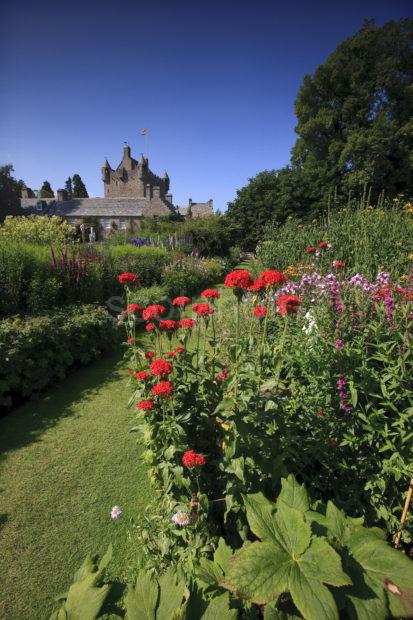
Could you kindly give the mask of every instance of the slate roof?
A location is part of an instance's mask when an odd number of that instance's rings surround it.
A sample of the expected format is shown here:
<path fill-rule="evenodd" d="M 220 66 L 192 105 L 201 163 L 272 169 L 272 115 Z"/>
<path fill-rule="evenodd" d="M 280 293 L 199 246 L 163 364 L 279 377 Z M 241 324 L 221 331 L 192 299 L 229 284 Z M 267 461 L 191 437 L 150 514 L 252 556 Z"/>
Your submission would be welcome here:
<path fill-rule="evenodd" d="M 145 198 L 83 198 L 75 199 L 59 202 L 54 199 L 39 199 L 35 198 L 27 199 L 21 199 L 21 208 L 32 214 L 57 215 L 64 217 L 142 217 L 151 207 L 151 199 Z M 172 206 L 167 201 L 163 201 L 166 208 L 173 211 Z M 46 203 L 42 211 L 35 207 L 42 204 Z"/>

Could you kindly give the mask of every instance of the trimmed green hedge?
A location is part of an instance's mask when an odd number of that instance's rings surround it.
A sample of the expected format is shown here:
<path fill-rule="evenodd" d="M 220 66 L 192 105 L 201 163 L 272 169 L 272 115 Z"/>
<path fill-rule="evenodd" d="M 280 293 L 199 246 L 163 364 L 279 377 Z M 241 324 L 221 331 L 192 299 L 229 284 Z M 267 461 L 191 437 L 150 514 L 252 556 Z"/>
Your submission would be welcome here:
<path fill-rule="evenodd" d="M 36 317 L 11 317 L 0 322 L 0 412 L 5 412 L 14 405 L 47 387 L 54 381 L 63 378 L 69 368 L 78 365 L 86 365 L 111 349 L 117 343 L 117 332 L 112 318 L 104 308 L 90 305 L 72 306 L 49 315 Z"/>

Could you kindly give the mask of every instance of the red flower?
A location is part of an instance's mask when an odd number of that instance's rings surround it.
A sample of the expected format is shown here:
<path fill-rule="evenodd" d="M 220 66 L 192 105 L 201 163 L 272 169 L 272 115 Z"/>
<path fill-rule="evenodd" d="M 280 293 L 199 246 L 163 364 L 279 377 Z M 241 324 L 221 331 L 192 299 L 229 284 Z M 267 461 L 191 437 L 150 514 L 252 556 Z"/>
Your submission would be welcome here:
<path fill-rule="evenodd" d="M 185 347 L 181 346 L 178 346 L 175 348 L 175 352 L 180 354 L 181 353 L 185 352 Z"/>
<path fill-rule="evenodd" d="M 318 417 L 325 417 L 325 415 L 326 415 L 324 411 L 320 410 L 319 410 L 314 414 Z"/>
<path fill-rule="evenodd" d="M 199 317 L 203 316 L 207 316 L 213 313 L 214 313 L 214 308 L 211 307 L 207 304 L 201 303 L 199 303 L 192 306 L 192 308 L 193 312 Z"/>
<path fill-rule="evenodd" d="M 130 370 L 130 368 L 127 372 L 128 376 L 131 376 L 133 374 L 133 370 Z"/>
<path fill-rule="evenodd" d="M 155 404 L 153 400 L 149 399 L 147 400 L 140 401 L 137 405 L 137 408 L 140 410 L 150 410 L 154 408 Z"/>
<path fill-rule="evenodd" d="M 184 318 L 179 321 L 179 326 L 186 329 L 194 327 L 196 325 L 196 321 L 194 319 L 190 318 Z"/>
<path fill-rule="evenodd" d="M 182 458 L 182 462 L 184 466 L 191 469 L 197 466 L 202 467 L 205 465 L 205 458 L 201 455 L 192 450 L 187 450 L 184 454 Z"/>
<path fill-rule="evenodd" d="M 214 289 L 206 289 L 200 294 L 201 298 L 212 299 L 218 299 L 220 298 L 220 294 L 218 290 Z"/>
<path fill-rule="evenodd" d="M 144 309 L 138 304 L 129 304 L 126 310 L 127 313 L 132 313 L 132 314 L 141 312 Z"/>
<path fill-rule="evenodd" d="M 278 305 L 278 312 L 280 315 L 293 314 L 297 313 L 300 306 L 303 302 L 297 296 L 291 295 L 281 295 L 277 301 Z"/>
<path fill-rule="evenodd" d="M 260 281 L 257 279 L 253 284 L 247 287 L 247 290 L 253 292 L 259 292 L 265 288 L 266 287 L 264 282 Z"/>
<path fill-rule="evenodd" d="M 151 351 L 147 351 L 146 353 L 145 351 L 145 355 L 146 359 L 152 359 L 155 355 L 155 353 Z"/>
<path fill-rule="evenodd" d="M 266 316 L 268 310 L 267 307 L 263 306 L 256 306 L 253 311 L 253 315 L 258 318 L 262 318 Z"/>
<path fill-rule="evenodd" d="M 145 328 L 147 332 L 149 332 L 155 329 L 156 329 L 156 325 L 153 323 L 151 322 L 147 324 Z"/>
<path fill-rule="evenodd" d="M 133 286 L 138 284 L 138 276 L 135 274 L 130 272 L 126 272 L 118 276 L 118 279 L 121 285 L 128 285 Z"/>
<path fill-rule="evenodd" d="M 333 261 L 332 265 L 333 265 L 334 268 L 344 268 L 345 266 L 345 262 L 337 261 Z"/>
<path fill-rule="evenodd" d="M 245 270 L 239 269 L 233 271 L 226 276 L 225 281 L 225 286 L 228 288 L 233 288 L 246 289 L 253 284 L 253 279 L 250 273 Z"/>
<path fill-rule="evenodd" d="M 307 247 L 305 251 L 308 253 L 312 253 L 316 251 L 315 248 L 310 246 L 311 247 Z"/>
<path fill-rule="evenodd" d="M 265 287 L 274 286 L 280 285 L 285 283 L 287 279 L 283 273 L 279 271 L 275 270 L 268 270 L 261 273 L 258 277 L 256 282 L 261 284 L 261 283 L 265 285 Z"/>
<path fill-rule="evenodd" d="M 318 248 L 323 249 L 324 249 L 328 247 L 328 243 L 326 242 L 322 242 L 318 243 Z"/>
<path fill-rule="evenodd" d="M 167 377 L 171 373 L 173 369 L 172 365 L 166 360 L 162 358 L 155 359 L 150 365 L 150 369 L 153 375 L 157 377 Z"/>
<path fill-rule="evenodd" d="M 149 378 L 150 378 L 151 375 L 148 372 L 144 371 L 140 371 L 134 374 L 136 380 L 145 380 Z"/>
<path fill-rule="evenodd" d="M 157 304 L 159 305 L 152 305 L 148 306 L 145 310 L 144 309 L 142 315 L 144 320 L 154 319 L 158 319 L 161 316 L 166 312 L 166 308 L 164 306 Z"/>
<path fill-rule="evenodd" d="M 229 371 L 225 367 L 221 372 L 216 375 L 216 380 L 221 382 L 225 380 L 229 375 Z"/>
<path fill-rule="evenodd" d="M 162 381 L 158 383 L 151 389 L 151 393 L 156 396 L 160 396 L 164 398 L 168 398 L 172 395 L 173 391 L 173 388 L 169 381 Z"/>
<path fill-rule="evenodd" d="M 179 325 L 176 321 L 172 320 L 160 320 L 159 325 L 159 329 L 163 331 L 166 331 L 171 332 L 176 330 L 179 326 Z"/>
<path fill-rule="evenodd" d="M 174 351 L 170 351 L 168 352 L 167 353 L 168 357 L 175 358 L 176 354 L 176 352 Z"/>
<path fill-rule="evenodd" d="M 128 344 L 133 344 L 135 341 L 135 339 L 133 338 L 128 338 L 127 341 Z"/>
<path fill-rule="evenodd" d="M 192 302 L 191 298 L 184 296 L 179 296 L 181 297 L 177 297 L 172 301 L 172 305 L 182 307 L 184 307 L 188 305 Z"/>

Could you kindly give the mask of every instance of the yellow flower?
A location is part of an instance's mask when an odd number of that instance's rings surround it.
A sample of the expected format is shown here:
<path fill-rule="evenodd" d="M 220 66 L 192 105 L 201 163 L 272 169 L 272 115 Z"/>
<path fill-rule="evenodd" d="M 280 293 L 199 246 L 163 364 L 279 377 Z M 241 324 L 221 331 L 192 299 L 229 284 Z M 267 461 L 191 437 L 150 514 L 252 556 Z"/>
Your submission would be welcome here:
<path fill-rule="evenodd" d="M 410 253 L 408 256 L 409 261 L 410 260 L 413 260 L 413 253 Z"/>

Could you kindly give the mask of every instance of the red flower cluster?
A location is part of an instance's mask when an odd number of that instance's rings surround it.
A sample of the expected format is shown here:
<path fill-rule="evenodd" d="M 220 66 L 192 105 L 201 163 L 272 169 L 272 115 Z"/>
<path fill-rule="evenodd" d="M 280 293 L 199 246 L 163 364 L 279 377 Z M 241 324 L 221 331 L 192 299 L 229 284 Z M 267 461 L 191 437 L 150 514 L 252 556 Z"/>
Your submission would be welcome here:
<path fill-rule="evenodd" d="M 130 272 L 126 272 L 118 276 L 118 279 L 121 285 L 128 285 L 133 286 L 138 284 L 138 276 L 135 274 Z"/>
<path fill-rule="evenodd" d="M 133 344 L 135 341 L 135 339 L 133 338 L 128 338 L 127 341 L 128 344 Z"/>
<path fill-rule="evenodd" d="M 168 398 L 172 395 L 173 391 L 173 388 L 169 381 L 162 381 L 158 383 L 151 389 L 151 393 L 155 396 L 160 396 L 164 398 Z"/>
<path fill-rule="evenodd" d="M 180 354 L 181 353 L 185 352 L 185 347 L 181 346 L 178 346 L 175 348 L 175 352 Z"/>
<path fill-rule="evenodd" d="M 246 270 L 238 269 L 240 270 L 235 270 L 228 274 L 225 279 L 225 285 L 227 288 L 231 288 L 246 289 L 254 283 L 253 279 L 250 273 Z"/>
<path fill-rule="evenodd" d="M 207 304 L 201 303 L 199 303 L 192 306 L 192 308 L 193 312 L 199 317 L 203 316 L 207 316 L 213 313 L 214 313 L 214 308 L 211 307 Z"/>
<path fill-rule="evenodd" d="M 247 287 L 247 290 L 252 292 L 256 292 L 258 293 L 262 291 L 265 287 L 265 286 L 264 282 L 260 281 L 257 279 L 251 286 Z"/>
<path fill-rule="evenodd" d="M 299 297 L 292 295 L 281 295 L 277 301 L 278 305 L 278 312 L 280 315 L 293 314 L 297 313 L 300 306 L 301 306 L 302 302 Z"/>
<path fill-rule="evenodd" d="M 188 297 L 184 296 L 179 296 L 181 297 L 177 297 L 172 301 L 172 305 L 182 307 L 184 307 L 188 305 L 192 302 L 192 299 Z"/>
<path fill-rule="evenodd" d="M 156 329 L 156 325 L 153 323 L 151 322 L 147 324 L 145 328 L 147 332 L 154 331 L 152 330 Z"/>
<path fill-rule="evenodd" d="M 258 318 L 262 318 L 266 316 L 268 310 L 266 306 L 256 306 L 253 311 L 253 315 Z"/>
<path fill-rule="evenodd" d="M 175 358 L 176 356 L 176 351 L 171 351 L 167 352 L 168 357 Z"/>
<path fill-rule="evenodd" d="M 144 320 L 157 319 L 161 316 L 166 312 L 166 308 L 164 306 L 157 304 L 159 305 L 151 305 L 144 309 L 142 315 Z"/>
<path fill-rule="evenodd" d="M 126 310 L 127 313 L 132 314 L 141 312 L 144 309 L 138 304 L 129 304 Z"/>
<path fill-rule="evenodd" d="M 147 400 L 140 401 L 137 405 L 137 408 L 140 410 L 149 410 L 153 409 L 155 404 L 153 400 L 149 399 Z"/>
<path fill-rule="evenodd" d="M 326 242 L 322 242 L 318 243 L 318 248 L 322 249 L 326 249 L 328 247 L 328 243 Z"/>
<path fill-rule="evenodd" d="M 172 332 L 176 330 L 179 326 L 179 325 L 176 321 L 172 320 L 160 320 L 159 325 L 159 329 L 163 331 Z"/>
<path fill-rule="evenodd" d="M 282 272 L 275 270 L 268 270 L 261 273 L 256 280 L 256 284 L 262 285 L 266 287 L 279 285 L 284 284 L 287 280 L 285 276 Z"/>
<path fill-rule="evenodd" d="M 337 261 L 333 261 L 332 265 L 333 265 L 334 268 L 344 268 L 345 266 L 345 262 Z"/>
<path fill-rule="evenodd" d="M 140 371 L 134 374 L 136 380 L 144 380 L 149 379 L 151 375 L 148 372 L 144 371 Z"/>
<path fill-rule="evenodd" d="M 128 376 L 131 376 L 133 374 L 133 370 L 129 369 L 127 372 Z"/>
<path fill-rule="evenodd" d="M 225 366 L 223 370 L 215 376 L 216 380 L 221 382 L 225 380 L 229 375 L 229 372 Z"/>
<path fill-rule="evenodd" d="M 206 289 L 200 294 L 201 298 L 212 299 L 212 300 L 221 298 L 220 297 L 220 294 L 218 290 L 214 289 Z"/>
<path fill-rule="evenodd" d="M 173 369 L 172 365 L 166 360 L 162 358 L 155 359 L 150 365 L 150 369 L 153 375 L 157 377 L 167 377 L 171 373 Z"/>
<path fill-rule="evenodd" d="M 190 318 L 184 318 L 179 321 L 179 326 L 183 328 L 188 329 L 193 327 L 196 325 L 196 321 L 194 319 Z"/>
<path fill-rule="evenodd" d="M 146 359 L 152 359 L 155 355 L 155 353 L 151 351 L 146 351 L 145 354 Z"/>
<path fill-rule="evenodd" d="M 308 253 L 313 253 L 317 250 L 315 248 L 310 246 L 311 247 L 307 247 L 305 251 Z"/>
<path fill-rule="evenodd" d="M 203 455 L 199 454 L 192 450 L 187 450 L 184 454 L 182 458 L 182 462 L 184 466 L 191 469 L 197 466 L 202 467 L 205 465 L 205 459 Z"/>

